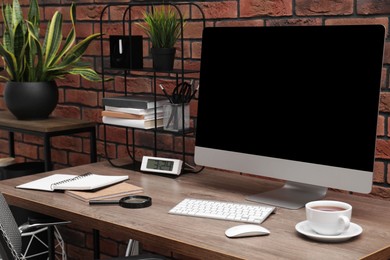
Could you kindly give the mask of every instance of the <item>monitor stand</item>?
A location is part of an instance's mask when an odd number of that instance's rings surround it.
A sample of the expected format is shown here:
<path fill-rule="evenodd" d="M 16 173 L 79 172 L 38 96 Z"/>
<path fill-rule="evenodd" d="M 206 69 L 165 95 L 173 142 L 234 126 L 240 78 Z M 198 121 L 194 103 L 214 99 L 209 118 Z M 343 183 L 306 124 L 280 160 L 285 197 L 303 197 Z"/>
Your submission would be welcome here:
<path fill-rule="evenodd" d="M 325 187 L 318 186 L 287 181 L 284 186 L 278 189 L 265 192 L 253 195 L 247 196 L 246 199 L 250 201 L 267 204 L 279 207 L 290 209 L 298 209 L 304 207 L 306 203 L 310 201 L 322 199 L 327 194 L 327 188 Z"/>

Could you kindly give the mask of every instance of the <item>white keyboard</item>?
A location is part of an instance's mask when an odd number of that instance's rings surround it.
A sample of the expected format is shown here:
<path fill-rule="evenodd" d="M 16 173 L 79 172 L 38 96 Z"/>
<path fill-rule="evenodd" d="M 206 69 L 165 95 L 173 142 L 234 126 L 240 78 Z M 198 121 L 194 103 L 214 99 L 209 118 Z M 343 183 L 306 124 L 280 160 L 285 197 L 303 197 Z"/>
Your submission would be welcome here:
<path fill-rule="evenodd" d="M 259 224 L 263 222 L 276 208 L 272 206 L 259 205 L 238 203 L 218 201 L 210 200 L 198 199 L 186 198 L 174 207 L 168 212 L 171 214 L 189 216 L 225 220 Z"/>

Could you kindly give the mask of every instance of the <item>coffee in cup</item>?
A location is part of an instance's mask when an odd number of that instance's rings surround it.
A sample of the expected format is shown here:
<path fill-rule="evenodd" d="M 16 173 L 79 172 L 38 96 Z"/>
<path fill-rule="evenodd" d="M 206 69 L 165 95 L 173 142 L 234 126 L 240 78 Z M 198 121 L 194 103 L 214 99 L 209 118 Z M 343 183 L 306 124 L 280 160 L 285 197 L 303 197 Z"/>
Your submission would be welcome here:
<path fill-rule="evenodd" d="M 347 203 L 339 201 L 325 200 L 320 200 L 316 201 L 308 202 L 305 206 L 307 220 L 309 227 L 317 233 L 323 235 L 338 235 L 348 230 L 352 213 L 352 206 Z"/>

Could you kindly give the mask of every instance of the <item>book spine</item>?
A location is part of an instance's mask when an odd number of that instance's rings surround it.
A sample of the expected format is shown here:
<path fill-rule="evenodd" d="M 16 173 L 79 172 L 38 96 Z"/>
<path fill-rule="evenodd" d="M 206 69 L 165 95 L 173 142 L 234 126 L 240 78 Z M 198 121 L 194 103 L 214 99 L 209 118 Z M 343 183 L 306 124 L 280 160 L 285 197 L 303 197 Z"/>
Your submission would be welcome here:
<path fill-rule="evenodd" d="M 140 115 L 128 113 L 112 111 L 108 111 L 104 110 L 106 111 L 102 111 L 102 116 L 106 116 L 119 118 L 136 119 L 145 119 L 145 115 Z"/>
<path fill-rule="evenodd" d="M 148 114 L 142 115 L 128 113 L 112 111 L 107 111 L 105 110 L 101 112 L 102 116 L 106 116 L 110 117 L 127 119 L 144 120 L 152 120 L 156 117 L 155 116 L 158 118 L 162 118 L 163 116 L 163 112 L 159 112 L 155 114 L 155 113 Z"/>
<path fill-rule="evenodd" d="M 123 107 L 127 107 L 141 109 L 145 109 L 152 108 L 154 107 L 154 103 L 149 105 L 148 102 L 136 100 L 126 100 L 114 98 L 103 98 L 102 101 L 104 106 Z"/>
<path fill-rule="evenodd" d="M 139 109 L 133 108 L 121 107 L 105 106 L 105 110 L 108 111 L 114 111 L 118 112 L 134 114 L 139 115 L 143 115 L 154 114 L 155 111 L 154 108 L 150 109 Z M 163 111 L 163 107 L 157 107 L 156 110 L 157 113 L 162 113 Z"/>
<path fill-rule="evenodd" d="M 102 118 L 102 122 L 106 124 L 108 124 L 122 126 L 137 128 L 146 129 L 150 129 L 155 128 L 155 120 L 140 120 L 126 119 L 118 118 L 103 116 Z M 158 118 L 157 121 L 157 127 L 162 127 L 163 125 L 163 118 Z"/>
<path fill-rule="evenodd" d="M 155 105 L 154 101 L 144 100 L 139 100 L 127 98 L 123 98 L 123 99 L 115 97 L 111 98 L 110 97 L 106 97 L 102 99 L 103 105 L 107 106 L 120 107 L 125 107 L 141 109 L 150 109 L 155 107 Z M 169 103 L 170 102 L 166 99 L 167 100 L 157 100 L 156 102 L 156 106 L 159 107 L 165 104 Z"/>

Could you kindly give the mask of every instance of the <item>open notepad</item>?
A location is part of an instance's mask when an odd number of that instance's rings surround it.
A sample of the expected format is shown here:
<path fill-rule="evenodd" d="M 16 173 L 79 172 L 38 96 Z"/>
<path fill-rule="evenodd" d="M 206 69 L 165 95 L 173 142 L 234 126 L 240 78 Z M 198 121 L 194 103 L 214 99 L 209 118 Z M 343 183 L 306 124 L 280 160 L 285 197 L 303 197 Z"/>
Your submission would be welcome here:
<path fill-rule="evenodd" d="M 37 180 L 16 186 L 16 188 L 29 189 L 41 190 L 45 191 L 64 190 L 94 190 L 109 186 L 113 184 L 121 182 L 128 179 L 128 175 L 110 176 L 112 175 L 102 175 L 90 173 L 87 173 L 79 175 L 59 174 L 55 174 L 45 177 L 41 178 Z"/>

